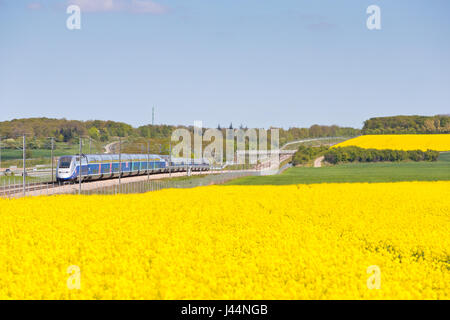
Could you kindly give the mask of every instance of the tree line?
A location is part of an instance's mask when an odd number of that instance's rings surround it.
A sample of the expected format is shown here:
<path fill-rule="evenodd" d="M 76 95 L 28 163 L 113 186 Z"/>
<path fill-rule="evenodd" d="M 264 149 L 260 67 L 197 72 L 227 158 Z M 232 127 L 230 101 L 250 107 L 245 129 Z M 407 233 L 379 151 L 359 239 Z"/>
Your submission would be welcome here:
<path fill-rule="evenodd" d="M 68 142 L 80 136 L 90 136 L 95 139 L 103 141 L 108 141 L 109 137 L 114 136 L 127 136 L 133 132 L 133 127 L 125 123 L 120 122 L 96 120 L 84 121 L 61 119 L 37 118 L 27 118 L 25 119 L 16 119 L 9 121 L 0 122 L 0 136 L 13 139 L 24 134 L 32 138 L 41 139 L 49 137 L 53 137 L 60 142 Z"/>
<path fill-rule="evenodd" d="M 34 149 L 39 148 L 50 149 L 50 141 L 47 137 L 54 137 L 57 142 L 76 143 L 80 136 L 89 137 L 97 141 L 104 142 L 110 141 L 114 138 L 120 137 L 141 138 L 163 140 L 169 140 L 173 131 L 178 128 L 185 128 L 193 132 L 193 126 L 171 125 L 145 125 L 135 128 L 128 124 L 122 122 L 95 120 L 84 121 L 61 119 L 35 118 L 16 119 L 9 121 L 0 122 L 0 137 L 2 137 L 4 143 L 14 144 L 20 144 L 18 137 L 26 133 L 27 137 L 28 147 Z M 313 125 L 309 128 L 299 128 L 279 129 L 280 144 L 290 141 L 306 138 L 342 136 L 355 136 L 360 134 L 360 130 L 346 127 Z M 218 129 L 225 135 L 225 128 L 221 128 L 219 124 Z M 247 129 L 247 126 L 240 125 L 240 129 Z M 270 137 L 269 131 L 267 136 Z"/>
<path fill-rule="evenodd" d="M 327 137 L 352 137 L 357 136 L 361 134 L 361 130 L 349 127 L 342 127 L 335 125 L 328 126 L 326 125 L 319 125 L 315 124 L 308 128 L 302 128 L 292 127 L 286 130 L 280 129 L 279 135 L 280 137 L 280 146 L 287 142 L 310 138 Z"/>
<path fill-rule="evenodd" d="M 321 156 L 324 156 L 325 161 L 331 164 L 354 162 L 393 162 L 410 160 L 413 161 L 437 161 L 440 152 L 432 150 L 423 151 L 421 150 L 408 150 L 410 151 L 385 149 L 380 150 L 376 149 L 366 149 L 354 146 L 331 148 L 327 146 L 312 147 L 301 145 L 293 156 L 292 163 L 294 166 L 308 163 Z"/>
<path fill-rule="evenodd" d="M 329 163 L 333 164 L 351 162 L 376 162 L 387 161 L 392 162 L 409 160 L 416 161 L 437 161 L 440 152 L 432 150 L 423 151 L 421 150 L 408 150 L 410 151 L 385 149 L 380 150 L 376 149 L 366 149 L 354 146 L 343 147 L 331 148 L 324 153 L 324 160 Z"/>
<path fill-rule="evenodd" d="M 450 115 L 422 116 L 415 115 L 413 116 L 403 116 L 381 117 L 372 118 L 365 121 L 362 131 L 362 134 L 439 134 L 450 133 Z"/>

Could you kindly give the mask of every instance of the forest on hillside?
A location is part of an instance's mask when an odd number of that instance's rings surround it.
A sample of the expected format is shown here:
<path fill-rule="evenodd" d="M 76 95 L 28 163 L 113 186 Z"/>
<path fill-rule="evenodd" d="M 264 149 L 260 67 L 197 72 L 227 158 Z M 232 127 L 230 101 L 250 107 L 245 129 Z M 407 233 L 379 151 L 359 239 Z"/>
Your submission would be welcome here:
<path fill-rule="evenodd" d="M 122 122 L 95 120 L 84 121 L 61 119 L 39 118 L 30 118 L 26 119 L 16 119 L 9 121 L 0 122 L 0 136 L 2 139 L 2 144 L 4 148 L 17 148 L 21 143 L 20 137 L 26 133 L 28 147 L 32 149 L 49 149 L 51 146 L 49 137 L 54 137 L 56 142 L 77 143 L 80 136 L 85 137 L 89 137 L 98 142 L 106 143 L 116 139 L 119 137 L 130 138 L 130 140 L 147 139 L 162 141 L 168 141 L 172 132 L 178 128 L 185 128 L 193 132 L 193 126 L 153 125 L 146 125 L 135 128 L 128 124 Z M 299 128 L 279 129 L 280 144 L 290 141 L 307 138 L 320 137 L 328 137 L 341 136 L 352 137 L 360 134 L 360 130 L 346 127 L 332 126 L 314 125 L 309 128 Z M 224 134 L 226 129 L 233 128 L 232 124 L 224 128 L 217 126 Z M 248 129 L 240 124 L 239 129 Z"/>
<path fill-rule="evenodd" d="M 403 116 L 381 117 L 372 118 L 365 121 L 362 131 L 363 134 L 437 134 L 450 133 L 450 115 L 421 116 L 415 115 L 413 116 Z"/>

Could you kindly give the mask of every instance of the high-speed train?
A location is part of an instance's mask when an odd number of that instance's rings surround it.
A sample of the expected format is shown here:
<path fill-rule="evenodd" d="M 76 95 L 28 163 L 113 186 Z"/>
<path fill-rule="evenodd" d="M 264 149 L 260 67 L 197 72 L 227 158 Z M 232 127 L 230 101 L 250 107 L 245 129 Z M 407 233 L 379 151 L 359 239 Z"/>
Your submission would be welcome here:
<path fill-rule="evenodd" d="M 82 181 L 87 181 L 114 178 L 119 176 L 120 171 L 122 177 L 134 176 L 152 173 L 174 172 L 190 170 L 193 171 L 207 171 L 211 168 L 208 159 L 169 158 L 168 156 L 139 154 L 121 154 L 119 159 L 119 154 L 91 154 L 81 155 L 81 177 Z M 79 181 L 80 175 L 80 155 L 74 156 L 61 156 L 58 161 L 56 176 L 57 182 L 72 181 Z"/>

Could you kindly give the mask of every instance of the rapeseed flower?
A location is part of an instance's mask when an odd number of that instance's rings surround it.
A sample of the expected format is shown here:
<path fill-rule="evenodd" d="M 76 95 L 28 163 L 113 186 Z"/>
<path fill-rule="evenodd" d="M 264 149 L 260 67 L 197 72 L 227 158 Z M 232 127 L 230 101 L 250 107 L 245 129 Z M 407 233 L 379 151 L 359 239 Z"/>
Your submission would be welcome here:
<path fill-rule="evenodd" d="M 369 183 L 274 186 L 215 186 L 190 189 L 169 189 L 151 193 L 110 196 L 73 196 L 67 195 L 6 200 L 0 200 L 0 299 L 450 299 L 450 182 L 402 182 L 398 183 Z M 380 268 L 380 289 L 368 289 L 366 268 L 374 265 Z M 68 289 L 68 266 L 78 266 L 80 271 L 80 289 Z"/>
<path fill-rule="evenodd" d="M 335 147 L 355 146 L 367 149 L 376 149 L 409 150 L 420 150 L 425 151 L 429 149 L 437 151 L 450 151 L 450 134 L 397 134 L 395 135 L 363 135 L 340 143 L 334 146 Z"/>

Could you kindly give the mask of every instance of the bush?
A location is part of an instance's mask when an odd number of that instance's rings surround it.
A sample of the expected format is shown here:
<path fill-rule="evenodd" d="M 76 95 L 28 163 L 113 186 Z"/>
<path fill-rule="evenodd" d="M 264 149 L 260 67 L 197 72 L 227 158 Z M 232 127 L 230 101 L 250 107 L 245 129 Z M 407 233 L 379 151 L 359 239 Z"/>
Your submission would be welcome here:
<path fill-rule="evenodd" d="M 294 155 L 292 160 L 292 164 L 295 166 L 301 164 L 305 164 L 314 159 L 322 155 L 329 149 L 327 146 L 313 147 L 307 147 L 303 145 L 302 144 Z"/>

